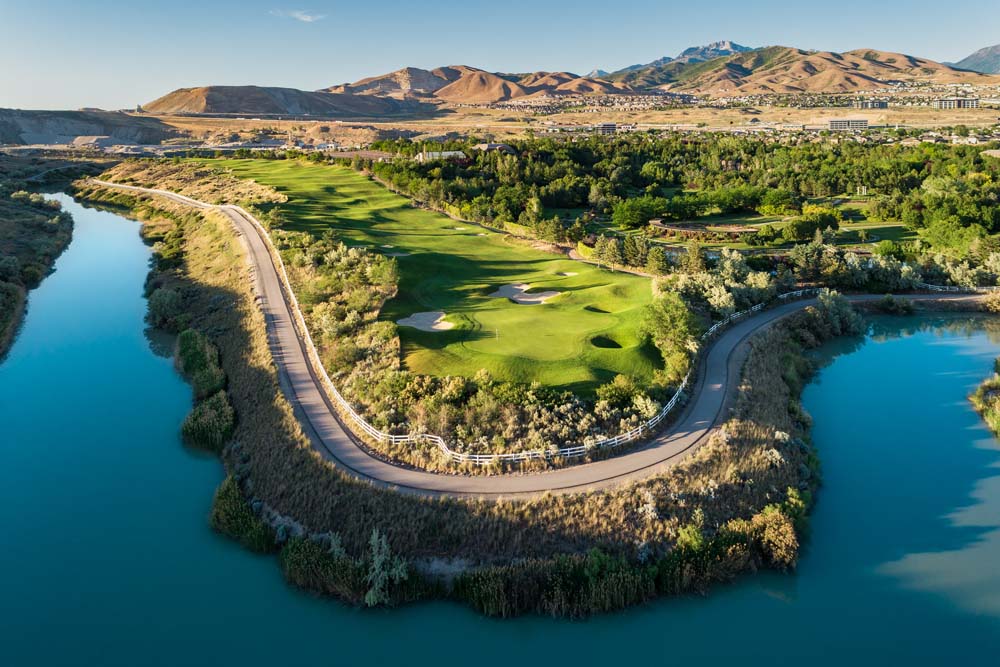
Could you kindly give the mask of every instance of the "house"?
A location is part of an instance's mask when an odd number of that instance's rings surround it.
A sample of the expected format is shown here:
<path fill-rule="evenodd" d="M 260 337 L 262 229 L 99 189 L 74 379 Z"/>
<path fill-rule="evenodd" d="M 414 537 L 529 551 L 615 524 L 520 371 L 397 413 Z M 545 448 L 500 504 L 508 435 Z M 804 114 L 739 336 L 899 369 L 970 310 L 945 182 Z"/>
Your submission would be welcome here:
<path fill-rule="evenodd" d="M 422 163 L 437 160 L 452 161 L 463 160 L 467 158 L 466 154 L 462 151 L 422 151 L 416 156 L 415 160 Z"/>
<path fill-rule="evenodd" d="M 853 104 L 855 109 L 887 109 L 889 105 L 888 100 L 870 99 L 856 99 Z"/>
<path fill-rule="evenodd" d="M 499 152 L 510 155 L 517 154 L 514 148 L 506 144 L 498 143 L 482 143 L 473 146 L 473 150 L 487 153 L 494 152 Z"/>

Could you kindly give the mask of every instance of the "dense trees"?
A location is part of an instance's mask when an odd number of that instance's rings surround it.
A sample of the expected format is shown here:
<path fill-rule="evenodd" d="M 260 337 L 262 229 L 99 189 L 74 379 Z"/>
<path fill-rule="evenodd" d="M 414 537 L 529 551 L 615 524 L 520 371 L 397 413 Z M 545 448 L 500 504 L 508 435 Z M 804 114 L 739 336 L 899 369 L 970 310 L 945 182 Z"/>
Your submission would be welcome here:
<path fill-rule="evenodd" d="M 637 135 L 610 140 L 595 137 L 569 142 L 558 139 L 530 139 L 514 143 L 518 155 L 471 152 L 467 163 L 419 163 L 408 160 L 362 165 L 404 192 L 466 218 L 502 227 L 519 223 L 548 241 L 568 241 L 568 230 L 582 210 L 608 215 L 622 230 L 640 228 L 652 217 L 683 221 L 712 213 L 757 213 L 770 216 L 803 216 L 793 224 L 788 240 L 803 241 L 812 238 L 816 229 L 836 228 L 834 221 L 802 204 L 811 198 L 849 194 L 862 185 L 875 195 L 869 215 L 878 220 L 899 220 L 919 231 L 929 244 L 953 254 L 962 254 L 978 238 L 1000 232 L 1000 161 L 981 156 L 981 147 L 923 144 L 916 146 L 815 143 L 791 144 L 706 133 L 702 135 Z M 378 143 L 377 148 L 408 154 L 414 150 L 411 143 L 398 141 Z M 465 142 L 451 142 L 449 148 L 469 147 Z"/>

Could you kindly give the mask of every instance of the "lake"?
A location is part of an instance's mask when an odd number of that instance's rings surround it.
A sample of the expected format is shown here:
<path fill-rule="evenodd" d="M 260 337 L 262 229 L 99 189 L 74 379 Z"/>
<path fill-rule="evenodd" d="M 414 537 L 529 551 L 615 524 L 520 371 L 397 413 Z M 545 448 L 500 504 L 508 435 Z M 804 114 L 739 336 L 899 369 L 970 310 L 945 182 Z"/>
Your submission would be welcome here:
<path fill-rule="evenodd" d="M 949 661 L 994 662 L 1000 649 L 1000 449 L 965 399 L 1000 354 L 1000 336 L 987 330 L 984 320 L 957 316 L 875 317 L 868 337 L 834 341 L 816 354 L 824 367 L 803 396 L 823 464 L 824 481 L 799 569 L 794 575 L 762 574 L 716 590 L 707 598 L 666 599 L 647 606 L 578 623 L 533 617 L 507 621 L 489 620 L 451 603 L 422 604 L 395 610 L 362 611 L 296 591 L 284 584 L 274 558 L 253 555 L 210 531 L 206 516 L 223 468 L 216 459 L 184 448 L 177 433 L 192 397 L 166 354 L 171 342 L 146 332 L 142 289 L 150 255 L 135 222 L 58 197 L 75 219 L 74 240 L 51 274 L 31 296 L 26 322 L 9 355 L 0 365 L 0 540 L 0 665 L 408 665 L 613 664 L 625 659 L 648 664 L 885 664 L 934 665 Z"/>

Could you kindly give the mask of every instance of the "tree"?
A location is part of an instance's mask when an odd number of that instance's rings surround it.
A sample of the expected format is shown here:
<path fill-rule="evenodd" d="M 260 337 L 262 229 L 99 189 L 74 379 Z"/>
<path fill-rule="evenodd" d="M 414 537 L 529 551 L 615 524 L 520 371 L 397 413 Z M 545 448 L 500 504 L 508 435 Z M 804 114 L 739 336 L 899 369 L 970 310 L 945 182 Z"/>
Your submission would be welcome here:
<path fill-rule="evenodd" d="M 615 267 L 623 263 L 623 254 L 620 240 L 616 237 L 609 237 L 606 239 L 604 259 L 606 263 L 614 270 Z"/>
<path fill-rule="evenodd" d="M 665 251 L 660 245 L 653 245 L 649 250 L 647 257 L 645 268 L 646 272 L 656 275 L 662 275 L 667 273 L 671 267 Z"/>
<path fill-rule="evenodd" d="M 660 351 L 665 363 L 668 380 L 672 382 L 680 382 L 687 373 L 690 363 L 690 356 L 695 344 L 694 338 L 699 328 L 697 319 L 676 292 L 665 292 L 653 301 L 644 312 L 641 324 L 642 330 Z"/>
<path fill-rule="evenodd" d="M 702 246 L 698 243 L 694 241 L 688 244 L 683 266 L 684 272 L 691 274 L 705 272 L 707 264 L 704 252 Z"/>
<path fill-rule="evenodd" d="M 392 553 L 386 537 L 378 528 L 373 528 L 370 539 L 369 569 L 365 579 L 370 588 L 365 595 L 365 604 L 370 607 L 390 603 L 389 588 L 391 584 L 398 584 L 408 578 L 407 564 L 402 558 Z"/>
<path fill-rule="evenodd" d="M 623 254 L 625 264 L 635 267 L 643 267 L 646 263 L 650 247 L 649 241 L 646 236 L 639 234 L 633 234 L 625 238 L 623 244 Z"/>
<path fill-rule="evenodd" d="M 644 196 L 625 199 L 613 205 L 612 219 L 615 225 L 622 229 L 628 230 L 643 227 L 654 217 L 661 214 L 667 206 L 667 199 L 645 195 Z"/>

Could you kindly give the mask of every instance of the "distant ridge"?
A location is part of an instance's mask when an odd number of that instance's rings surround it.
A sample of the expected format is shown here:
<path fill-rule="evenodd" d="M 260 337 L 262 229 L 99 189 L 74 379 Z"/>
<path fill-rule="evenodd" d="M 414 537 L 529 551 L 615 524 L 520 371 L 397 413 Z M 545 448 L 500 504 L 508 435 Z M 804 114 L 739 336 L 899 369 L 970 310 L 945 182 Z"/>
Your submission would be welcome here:
<path fill-rule="evenodd" d="M 610 73 L 597 68 L 584 77 L 567 71 L 515 73 L 491 72 L 466 65 L 452 65 L 429 70 L 409 67 L 316 91 L 306 91 L 290 88 L 247 86 L 210 86 L 178 89 L 144 106 L 149 113 L 300 115 L 335 118 L 389 117 L 407 115 L 445 105 L 487 104 L 573 95 L 603 95 L 666 91 L 711 96 L 764 94 L 847 93 L 878 90 L 899 82 L 988 85 L 1000 85 L 1000 77 L 971 70 L 1000 68 L 1000 45 L 979 51 L 954 66 L 900 53 L 863 49 L 845 52 L 813 51 L 784 46 L 752 48 L 727 40 L 685 49 L 676 58 L 664 57 L 644 65 L 635 65 Z"/>
<path fill-rule="evenodd" d="M 993 46 L 984 48 L 979 50 L 954 64 L 956 68 L 988 74 L 1000 74 L 1000 44 Z"/>
<path fill-rule="evenodd" d="M 993 78 L 980 74 L 961 70 L 933 61 L 903 54 L 867 49 L 861 49 L 843 53 L 810 51 L 782 46 L 772 46 L 733 54 L 704 61 L 680 62 L 676 60 L 658 66 L 654 65 L 611 77 L 637 88 L 652 88 L 712 95 L 782 93 L 842 93 L 880 89 L 896 81 L 985 84 L 996 83 Z"/>
<path fill-rule="evenodd" d="M 454 65 L 430 70 L 409 67 L 385 74 L 331 87 L 325 90 L 333 93 L 380 96 L 400 99 L 417 98 L 430 98 L 457 104 L 485 104 L 546 95 L 593 94 L 609 94 L 631 91 L 628 86 L 589 76 L 582 77 L 572 73 L 542 71 L 523 74 L 507 74 L 495 73 L 464 65 Z"/>
<path fill-rule="evenodd" d="M 689 47 L 680 53 L 676 58 L 668 56 L 662 57 L 649 63 L 632 65 L 610 73 L 605 72 L 603 76 L 611 80 L 620 80 L 630 73 L 663 67 L 671 63 L 678 63 L 673 67 L 677 68 L 681 65 L 695 62 L 699 62 L 716 58 L 756 50 L 751 47 L 743 46 L 729 40 L 722 40 L 705 45 Z"/>
<path fill-rule="evenodd" d="M 143 106 L 144 110 L 151 113 L 294 115 L 312 115 L 326 117 L 360 117 L 393 115 L 414 110 L 411 106 L 392 99 L 321 92 L 310 92 L 290 88 L 247 86 L 206 86 L 178 89 Z"/>

